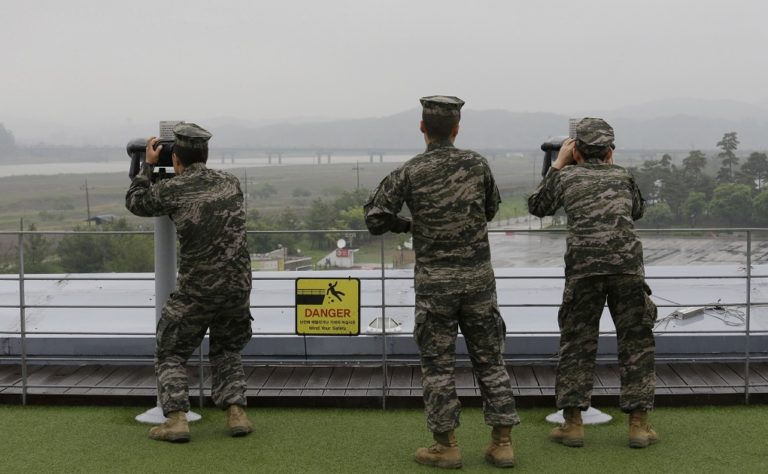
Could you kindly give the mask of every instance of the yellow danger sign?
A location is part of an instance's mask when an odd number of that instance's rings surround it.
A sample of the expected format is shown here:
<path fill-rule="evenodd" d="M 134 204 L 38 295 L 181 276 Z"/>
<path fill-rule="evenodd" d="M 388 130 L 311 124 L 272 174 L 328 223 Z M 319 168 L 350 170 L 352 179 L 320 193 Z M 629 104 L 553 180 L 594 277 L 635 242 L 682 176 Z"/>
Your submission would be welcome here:
<path fill-rule="evenodd" d="M 360 331 L 360 280 L 351 278 L 297 278 L 295 282 L 296 294 L 296 335 L 358 335 Z"/>

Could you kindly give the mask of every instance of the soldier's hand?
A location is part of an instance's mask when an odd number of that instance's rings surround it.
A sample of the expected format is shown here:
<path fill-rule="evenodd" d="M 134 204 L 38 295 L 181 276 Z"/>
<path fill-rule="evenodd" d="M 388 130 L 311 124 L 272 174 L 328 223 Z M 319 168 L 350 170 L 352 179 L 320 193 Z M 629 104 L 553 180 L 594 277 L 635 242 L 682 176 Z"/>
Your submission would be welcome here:
<path fill-rule="evenodd" d="M 574 151 L 575 145 L 575 140 L 571 138 L 567 138 L 563 143 L 560 149 L 557 157 L 555 161 L 551 166 L 556 169 L 561 169 L 565 166 L 575 163 Z"/>
<path fill-rule="evenodd" d="M 155 148 L 155 146 L 159 140 L 157 137 L 152 136 L 147 139 L 147 143 L 145 157 L 145 162 L 153 166 L 158 164 L 159 162 L 160 153 L 163 147 L 164 146 L 160 145 Z"/>
<path fill-rule="evenodd" d="M 405 233 L 410 231 L 411 224 L 411 220 L 398 216 L 397 215 L 395 221 L 392 225 L 390 231 L 394 233 Z"/>

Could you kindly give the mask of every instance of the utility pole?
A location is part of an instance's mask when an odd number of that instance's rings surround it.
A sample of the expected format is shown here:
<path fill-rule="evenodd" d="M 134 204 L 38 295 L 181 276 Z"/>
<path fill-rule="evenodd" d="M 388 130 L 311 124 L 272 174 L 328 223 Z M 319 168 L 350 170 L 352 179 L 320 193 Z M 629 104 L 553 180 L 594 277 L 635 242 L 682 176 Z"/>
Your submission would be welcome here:
<path fill-rule="evenodd" d="M 359 166 L 359 161 L 356 161 L 356 166 L 353 168 L 352 169 L 356 171 L 356 185 L 357 183 L 356 189 L 359 190 L 360 188 L 360 175 L 359 177 L 360 171 L 361 169 L 365 169 Z"/>
<path fill-rule="evenodd" d="M 244 176 L 240 181 L 241 183 L 243 193 L 244 205 L 244 210 L 247 217 L 248 211 L 248 202 L 250 197 L 249 188 L 250 181 L 254 181 L 254 184 L 256 184 L 256 178 L 252 177 L 249 178 L 247 172 L 247 168 L 243 168 Z"/>
<path fill-rule="evenodd" d="M 87 177 L 85 180 L 85 185 L 80 187 L 81 190 L 85 190 L 86 195 L 87 217 L 88 226 L 90 227 L 91 225 L 90 200 L 89 202 L 89 189 L 87 181 Z"/>

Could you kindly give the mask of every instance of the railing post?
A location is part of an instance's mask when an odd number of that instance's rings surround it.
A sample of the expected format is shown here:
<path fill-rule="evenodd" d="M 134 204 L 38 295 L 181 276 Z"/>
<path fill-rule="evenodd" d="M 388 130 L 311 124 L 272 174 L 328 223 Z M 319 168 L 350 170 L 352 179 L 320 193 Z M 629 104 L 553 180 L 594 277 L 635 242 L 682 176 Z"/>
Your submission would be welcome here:
<path fill-rule="evenodd" d="M 386 326 L 387 322 L 386 309 L 385 282 L 385 254 L 384 235 L 380 239 L 380 253 L 381 275 L 381 297 L 382 309 L 381 313 L 382 329 L 382 371 L 383 375 L 382 394 L 382 409 L 386 409 L 386 400 L 388 387 L 387 380 L 388 369 L 387 364 L 387 352 L 386 341 L 387 337 Z"/>
<path fill-rule="evenodd" d="M 20 325 L 21 374 L 22 382 L 22 405 L 26 405 L 27 401 L 27 389 L 28 381 L 26 335 L 25 294 L 24 256 L 23 225 L 23 219 L 20 225 L 20 229 L 18 241 L 18 250 L 19 266 L 18 270 L 19 282 L 19 303 Z"/>
<path fill-rule="evenodd" d="M 203 355 L 203 344 L 201 343 L 199 350 L 199 407 L 200 409 L 204 408 L 204 369 L 203 364 L 204 360 Z M 210 342 L 210 335 L 209 340 Z"/>
<path fill-rule="evenodd" d="M 750 392 L 750 368 L 751 346 L 751 259 L 751 231 L 747 229 L 746 269 L 746 330 L 745 353 L 745 373 L 744 377 L 745 385 L 745 404 L 749 404 Z"/>

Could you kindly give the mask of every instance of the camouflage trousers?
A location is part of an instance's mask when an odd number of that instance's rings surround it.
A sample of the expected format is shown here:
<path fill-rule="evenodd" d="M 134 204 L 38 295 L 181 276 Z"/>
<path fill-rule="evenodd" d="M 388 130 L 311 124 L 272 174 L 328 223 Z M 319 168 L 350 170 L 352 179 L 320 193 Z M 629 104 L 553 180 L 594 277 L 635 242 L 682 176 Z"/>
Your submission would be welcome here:
<path fill-rule="evenodd" d="M 164 414 L 175 411 L 189 411 L 188 386 L 186 363 L 195 350 L 199 347 L 208 329 L 210 345 L 209 356 L 212 366 L 212 399 L 218 407 L 225 408 L 233 404 L 246 406 L 246 383 L 240 353 L 250 340 L 252 333 L 249 305 L 249 292 L 241 292 L 234 295 L 228 295 L 214 299 L 205 299 L 172 292 L 162 311 L 157 327 L 157 340 L 155 362 L 159 398 Z"/>
<path fill-rule="evenodd" d="M 416 295 L 414 336 L 420 351 L 422 375 L 423 395 L 428 429 L 432 432 L 440 433 L 458 428 L 461 405 L 456 392 L 455 373 L 455 359 L 457 332 L 459 326 L 465 339 L 473 369 L 480 388 L 483 404 L 485 423 L 492 426 L 504 425 L 511 426 L 520 422 L 517 412 L 509 378 L 503 359 L 503 351 L 506 329 L 497 307 L 495 290 L 485 292 L 468 294 L 426 295 Z"/>
<path fill-rule="evenodd" d="M 604 275 L 590 277 L 566 279 L 563 301 L 559 311 L 558 320 L 561 333 L 559 359 L 556 376 L 556 404 L 558 408 L 575 407 L 586 409 L 590 404 L 594 381 L 595 361 L 598 347 L 599 323 L 606 300 L 616 329 L 621 386 L 620 407 L 626 413 L 638 408 L 649 409 L 653 408 L 655 387 L 655 346 L 653 327 L 657 314 L 656 307 L 649 297 L 650 291 L 642 276 L 630 275 Z"/>

